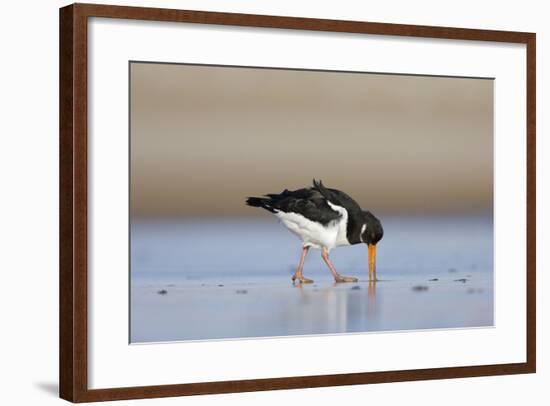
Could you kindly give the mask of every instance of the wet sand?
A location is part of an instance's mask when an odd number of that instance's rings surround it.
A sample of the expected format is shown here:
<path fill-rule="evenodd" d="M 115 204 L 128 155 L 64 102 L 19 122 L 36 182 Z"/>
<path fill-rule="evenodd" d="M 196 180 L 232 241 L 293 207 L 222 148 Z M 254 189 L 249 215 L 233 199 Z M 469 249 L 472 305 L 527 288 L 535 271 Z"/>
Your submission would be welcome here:
<path fill-rule="evenodd" d="M 470 218 L 410 219 L 397 218 L 386 221 L 386 237 L 380 245 L 378 260 L 379 282 L 369 283 L 366 279 L 366 247 L 342 247 L 333 252 L 333 261 L 341 273 L 359 277 L 359 283 L 334 284 L 315 250 L 306 261 L 305 275 L 315 280 L 312 285 L 293 285 L 290 280 L 299 249 L 299 241 L 274 222 L 135 222 L 132 229 L 132 255 L 130 329 L 132 343 L 330 334 L 395 331 L 422 329 L 490 327 L 493 322 L 492 226 L 487 218 L 474 217 Z M 470 238 L 463 237 L 469 232 Z"/>

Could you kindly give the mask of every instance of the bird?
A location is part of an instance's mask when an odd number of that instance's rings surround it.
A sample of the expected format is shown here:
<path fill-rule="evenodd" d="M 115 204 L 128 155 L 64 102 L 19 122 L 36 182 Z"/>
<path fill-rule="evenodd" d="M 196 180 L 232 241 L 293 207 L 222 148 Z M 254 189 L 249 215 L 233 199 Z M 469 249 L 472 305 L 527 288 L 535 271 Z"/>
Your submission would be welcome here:
<path fill-rule="evenodd" d="M 321 180 L 317 181 L 313 179 L 313 186 L 291 191 L 287 189 L 280 193 L 269 193 L 259 197 L 247 197 L 246 202 L 247 206 L 263 208 L 280 219 L 284 226 L 302 240 L 302 250 L 298 266 L 292 277 L 292 281 L 302 284 L 314 282 L 303 276 L 304 262 L 310 248 L 319 249 L 323 260 L 337 283 L 359 281 L 355 277 L 339 275 L 329 257 L 330 251 L 336 247 L 360 244 L 366 244 L 368 249 L 368 263 L 369 281 L 376 281 L 376 248 L 384 233 L 381 221 L 369 211 L 361 209 L 358 203 L 347 194 L 337 189 L 326 188 Z"/>

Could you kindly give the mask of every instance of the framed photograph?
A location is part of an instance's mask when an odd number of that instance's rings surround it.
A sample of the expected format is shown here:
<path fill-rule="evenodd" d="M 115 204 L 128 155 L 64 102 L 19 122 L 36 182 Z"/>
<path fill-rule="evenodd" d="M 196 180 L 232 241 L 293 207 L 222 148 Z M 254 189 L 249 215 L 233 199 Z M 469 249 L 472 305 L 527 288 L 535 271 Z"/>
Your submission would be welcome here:
<path fill-rule="evenodd" d="M 74 402 L 99 401 L 526 373 L 535 372 L 535 33 L 529 33 L 100 5 L 76 4 L 60 9 L 60 397 Z"/>

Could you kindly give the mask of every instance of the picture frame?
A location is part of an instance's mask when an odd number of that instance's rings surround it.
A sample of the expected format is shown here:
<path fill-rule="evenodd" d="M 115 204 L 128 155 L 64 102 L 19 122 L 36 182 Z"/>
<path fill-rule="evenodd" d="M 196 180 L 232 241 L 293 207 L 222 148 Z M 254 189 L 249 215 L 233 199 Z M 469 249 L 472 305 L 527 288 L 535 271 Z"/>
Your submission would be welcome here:
<path fill-rule="evenodd" d="M 536 371 L 536 182 L 535 174 L 536 129 L 536 37 L 534 33 L 348 21 L 272 16 L 87 4 L 73 4 L 60 9 L 60 270 L 60 346 L 60 397 L 73 402 L 84 402 L 272 390 L 438 379 L 531 373 Z M 514 213 L 525 218 L 525 336 L 525 362 L 342 373 L 231 380 L 200 381 L 182 383 L 94 388 L 89 386 L 90 344 L 93 329 L 89 329 L 90 303 L 89 263 L 93 260 L 89 253 L 89 177 L 90 165 L 101 165 L 92 161 L 89 149 L 89 65 L 89 23 L 92 18 L 178 24 L 198 24 L 210 26 L 251 27 L 258 29 L 295 30 L 331 34 L 340 33 L 390 37 L 400 37 L 489 43 L 520 44 L 526 46 L 525 73 L 525 139 L 526 163 L 523 176 L 525 183 L 525 213 Z"/>

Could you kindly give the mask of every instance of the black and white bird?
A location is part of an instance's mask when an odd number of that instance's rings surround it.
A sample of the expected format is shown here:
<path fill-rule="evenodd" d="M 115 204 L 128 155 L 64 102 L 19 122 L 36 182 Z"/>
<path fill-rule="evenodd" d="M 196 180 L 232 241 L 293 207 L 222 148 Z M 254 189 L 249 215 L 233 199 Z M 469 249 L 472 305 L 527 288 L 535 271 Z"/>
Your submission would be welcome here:
<path fill-rule="evenodd" d="M 339 275 L 329 257 L 330 250 L 336 247 L 363 243 L 368 246 L 368 257 L 369 281 L 376 281 L 376 244 L 383 238 L 383 229 L 381 223 L 371 212 L 363 210 L 350 196 L 341 191 L 324 187 L 323 182 L 313 179 L 313 187 L 300 189 L 293 191 L 285 190 L 278 194 L 267 194 L 262 197 L 249 197 L 246 201 L 247 205 L 266 209 L 280 219 L 285 226 L 302 240 L 302 249 L 300 261 L 297 269 L 292 278 L 293 282 L 310 283 L 314 281 L 303 276 L 303 270 L 305 258 L 310 248 L 320 249 L 324 261 L 330 270 L 336 282 L 357 282 L 357 278 Z"/>

